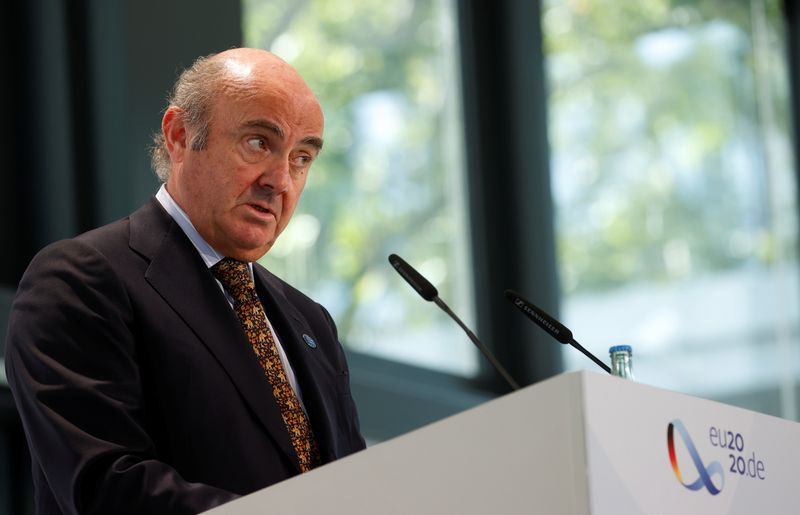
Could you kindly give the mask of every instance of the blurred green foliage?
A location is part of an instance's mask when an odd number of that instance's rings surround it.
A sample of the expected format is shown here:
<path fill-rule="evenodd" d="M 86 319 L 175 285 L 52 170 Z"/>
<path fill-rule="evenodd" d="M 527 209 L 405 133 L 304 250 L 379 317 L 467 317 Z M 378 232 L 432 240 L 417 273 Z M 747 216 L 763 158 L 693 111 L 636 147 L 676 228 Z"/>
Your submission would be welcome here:
<path fill-rule="evenodd" d="M 676 282 L 693 275 L 772 261 L 795 255 L 795 232 L 780 229 L 795 218 L 793 167 L 789 145 L 789 102 L 783 44 L 783 18 L 778 0 L 648 0 L 624 3 L 614 0 L 553 0 L 545 2 L 543 17 L 549 86 L 549 128 L 552 150 L 559 254 L 565 293 L 613 289 L 633 282 Z"/>

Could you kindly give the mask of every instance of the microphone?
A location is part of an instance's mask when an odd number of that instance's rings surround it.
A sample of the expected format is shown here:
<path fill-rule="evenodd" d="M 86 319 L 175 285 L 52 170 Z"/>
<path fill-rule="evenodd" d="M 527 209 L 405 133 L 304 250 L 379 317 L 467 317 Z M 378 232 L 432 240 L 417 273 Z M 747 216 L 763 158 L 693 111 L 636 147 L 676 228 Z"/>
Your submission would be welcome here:
<path fill-rule="evenodd" d="M 402 277 L 427 301 L 432 301 L 453 319 L 458 324 L 493 367 L 504 379 L 513 390 L 519 390 L 520 386 L 518 384 L 498 361 L 488 348 L 485 347 L 475 335 L 447 305 L 439 298 L 437 289 L 424 277 L 400 257 L 395 254 L 391 254 L 388 258 L 389 262 Z"/>
<path fill-rule="evenodd" d="M 395 254 L 391 254 L 388 258 L 390 263 L 403 278 L 427 301 L 435 301 L 438 296 L 438 290 L 424 277 L 400 257 Z"/>
<path fill-rule="evenodd" d="M 612 372 L 609 367 L 577 342 L 574 338 L 571 331 L 561 323 L 533 304 L 525 299 L 513 290 L 507 289 L 504 294 L 514 305 L 528 317 L 557 340 L 563 344 L 569 344 L 581 352 L 588 357 L 609 374 Z"/>

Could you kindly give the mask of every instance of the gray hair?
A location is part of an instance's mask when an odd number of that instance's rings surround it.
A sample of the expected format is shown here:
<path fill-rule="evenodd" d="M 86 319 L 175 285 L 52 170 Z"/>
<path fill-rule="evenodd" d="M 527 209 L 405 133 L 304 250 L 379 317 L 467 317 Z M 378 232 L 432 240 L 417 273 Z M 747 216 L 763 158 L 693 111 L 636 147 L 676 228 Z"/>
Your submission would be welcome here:
<path fill-rule="evenodd" d="M 203 150 L 206 146 L 209 129 L 211 105 L 216 94 L 221 87 L 226 70 L 223 62 L 218 59 L 212 59 L 216 53 L 196 59 L 192 65 L 181 73 L 174 85 L 172 91 L 167 100 L 168 107 L 174 106 L 179 108 L 186 128 L 196 132 L 190 143 L 191 150 Z M 152 167 L 159 179 L 163 182 L 167 182 L 171 169 L 171 160 L 162 131 L 158 130 L 154 134 L 150 150 Z"/>

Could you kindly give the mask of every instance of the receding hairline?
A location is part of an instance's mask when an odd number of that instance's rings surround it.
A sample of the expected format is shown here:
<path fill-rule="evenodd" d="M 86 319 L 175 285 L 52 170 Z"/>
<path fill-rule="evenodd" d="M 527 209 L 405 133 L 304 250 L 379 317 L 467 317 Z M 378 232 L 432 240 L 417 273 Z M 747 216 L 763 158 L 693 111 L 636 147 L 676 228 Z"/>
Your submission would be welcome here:
<path fill-rule="evenodd" d="M 265 50 L 249 48 L 236 48 L 214 54 L 208 58 L 210 63 L 221 64 L 220 83 L 227 81 L 234 87 L 245 87 L 249 84 L 256 88 L 264 85 L 279 84 L 283 85 L 292 84 L 293 90 L 305 92 L 317 100 L 313 92 L 306 82 L 296 69 L 287 62 L 278 56 Z"/>
<path fill-rule="evenodd" d="M 265 90 L 281 90 L 290 91 L 297 96 L 301 95 L 314 103 L 321 110 L 318 98 L 297 70 L 287 62 L 278 56 L 265 50 L 250 48 L 234 48 L 197 59 L 204 61 L 200 66 L 213 82 L 206 89 L 212 99 L 207 107 L 214 104 L 213 97 L 221 94 L 244 97 L 261 93 Z M 171 104 L 182 109 L 183 106 Z M 197 62 L 191 68 L 196 68 Z"/>

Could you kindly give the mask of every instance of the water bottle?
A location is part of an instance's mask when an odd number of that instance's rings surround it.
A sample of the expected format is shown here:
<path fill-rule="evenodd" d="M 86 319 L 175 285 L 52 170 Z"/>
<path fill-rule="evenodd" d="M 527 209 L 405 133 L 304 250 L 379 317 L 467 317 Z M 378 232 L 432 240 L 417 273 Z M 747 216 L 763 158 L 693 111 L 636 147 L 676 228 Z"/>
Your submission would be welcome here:
<path fill-rule="evenodd" d="M 612 375 L 631 380 L 634 380 L 632 360 L 632 347 L 628 345 L 619 345 L 610 347 L 609 351 L 611 359 L 611 371 Z"/>

